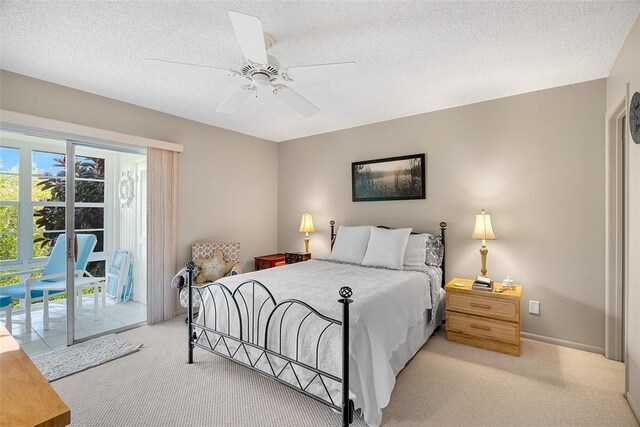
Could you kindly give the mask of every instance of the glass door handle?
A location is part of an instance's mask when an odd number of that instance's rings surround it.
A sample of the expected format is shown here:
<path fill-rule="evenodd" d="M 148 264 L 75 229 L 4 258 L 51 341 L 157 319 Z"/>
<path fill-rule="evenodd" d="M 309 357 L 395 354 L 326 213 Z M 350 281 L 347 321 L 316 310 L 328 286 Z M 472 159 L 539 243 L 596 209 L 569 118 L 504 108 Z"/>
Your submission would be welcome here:
<path fill-rule="evenodd" d="M 76 237 L 71 238 L 67 238 L 67 258 L 73 258 L 75 262 L 76 259 L 77 261 L 78 249 L 78 242 Z"/>

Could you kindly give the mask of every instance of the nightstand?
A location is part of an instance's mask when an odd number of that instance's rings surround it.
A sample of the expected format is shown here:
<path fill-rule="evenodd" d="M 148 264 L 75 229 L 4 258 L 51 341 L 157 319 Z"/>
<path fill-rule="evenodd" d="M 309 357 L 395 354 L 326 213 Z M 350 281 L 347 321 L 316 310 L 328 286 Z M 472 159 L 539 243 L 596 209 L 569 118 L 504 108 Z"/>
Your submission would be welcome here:
<path fill-rule="evenodd" d="M 274 254 L 254 257 L 255 263 L 255 271 L 275 267 L 284 263 L 285 259 L 285 254 Z"/>
<path fill-rule="evenodd" d="M 512 289 L 501 293 L 475 290 L 472 289 L 473 280 L 467 279 L 454 278 L 445 286 L 446 296 L 446 323 L 447 339 L 452 341 L 518 356 L 520 349 L 520 335 L 521 325 L 520 314 L 521 286 L 517 285 Z M 502 283 L 494 283 L 494 289 L 501 287 Z M 456 282 L 464 285 L 460 287 L 454 286 Z"/>
<path fill-rule="evenodd" d="M 286 264 L 290 264 L 295 263 L 306 261 L 311 259 L 311 253 L 305 252 L 295 252 L 289 253 L 285 253 L 285 260 Z"/>

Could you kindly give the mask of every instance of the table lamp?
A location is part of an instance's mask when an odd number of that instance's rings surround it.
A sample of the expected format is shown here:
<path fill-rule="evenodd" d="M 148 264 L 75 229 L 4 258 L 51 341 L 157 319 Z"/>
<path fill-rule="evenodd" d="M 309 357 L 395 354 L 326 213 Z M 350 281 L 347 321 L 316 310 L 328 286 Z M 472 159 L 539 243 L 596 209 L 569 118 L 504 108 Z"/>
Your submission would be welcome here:
<path fill-rule="evenodd" d="M 476 216 L 475 228 L 471 237 L 473 239 L 482 240 L 482 246 L 480 250 L 482 267 L 481 270 L 481 275 L 486 278 L 487 270 L 486 265 L 488 250 L 486 247 L 486 240 L 495 240 L 496 238 L 492 228 L 490 215 L 485 213 L 484 208 L 481 214 L 477 215 Z"/>
<path fill-rule="evenodd" d="M 300 225 L 299 232 L 305 232 L 305 237 L 304 241 L 305 243 L 305 252 L 309 254 L 309 233 L 315 232 L 313 221 L 311 214 L 307 210 L 302 216 L 301 224 Z"/>

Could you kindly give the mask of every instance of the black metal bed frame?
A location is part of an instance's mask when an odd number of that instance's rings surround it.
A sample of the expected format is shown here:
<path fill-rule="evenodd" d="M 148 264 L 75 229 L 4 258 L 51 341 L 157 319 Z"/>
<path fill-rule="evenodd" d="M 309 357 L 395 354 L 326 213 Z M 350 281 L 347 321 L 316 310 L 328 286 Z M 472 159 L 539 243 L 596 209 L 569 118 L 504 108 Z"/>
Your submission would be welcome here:
<path fill-rule="evenodd" d="M 268 288 L 258 281 L 250 280 L 241 283 L 233 292 L 222 283 L 215 282 L 202 285 L 194 285 L 195 264 L 190 261 L 187 265 L 188 275 L 188 363 L 193 364 L 193 350 L 197 347 L 220 356 L 244 366 L 296 390 L 334 409 L 342 414 L 342 426 L 346 427 L 353 422 L 354 410 L 354 403 L 349 397 L 349 307 L 353 293 L 351 288 L 344 286 L 339 291 L 339 302 L 343 307 L 341 320 L 333 319 L 322 314 L 305 302 L 297 299 L 287 299 L 278 303 Z M 322 338 L 327 330 L 333 326 L 341 327 L 341 347 L 342 376 L 340 377 L 319 369 L 319 351 Z M 315 367 L 300 361 L 298 352 L 301 327 L 312 314 L 327 324 L 317 336 L 315 352 Z M 297 326 L 295 359 L 282 353 L 282 326 L 286 314 L 294 305 L 308 311 Z M 203 295 L 208 292 L 213 304 L 214 326 L 207 326 Z M 334 401 L 325 381 L 328 379 L 341 384 L 341 404 Z M 218 329 L 218 303 L 225 304 L 227 319 L 226 331 Z M 327 394 L 327 400 L 306 390 L 317 378 Z M 203 320 L 202 324 L 193 322 L 194 310 L 194 291 L 200 296 L 200 308 Z M 277 327 L 279 339 L 277 350 L 268 344 L 269 332 L 272 327 Z M 304 386 L 295 370 L 294 365 L 314 374 Z M 263 312 L 267 303 L 271 306 L 264 329 L 259 328 Z M 231 328 L 231 309 L 237 314 L 237 334 L 233 334 Z M 288 366 L 296 381 L 292 384 L 281 377 Z M 331 237 L 331 249 L 335 240 L 335 221 L 330 221 Z M 269 368 L 268 372 L 258 368 L 257 364 L 264 357 Z M 440 222 L 442 244 L 444 244 L 446 222 Z M 285 363 L 277 373 L 273 362 L 277 359 Z M 248 363 L 235 357 L 242 349 Z M 258 352 L 258 356 L 252 361 L 248 347 Z M 224 298 L 220 301 L 216 300 L 214 293 L 217 289 Z M 256 290 L 263 292 L 264 298 L 256 301 Z M 246 288 L 250 288 L 251 300 L 245 298 Z M 233 352 L 229 346 L 232 341 L 238 345 Z M 443 260 L 443 283 L 444 287 L 444 258 Z"/>
<path fill-rule="evenodd" d="M 194 287 L 193 280 L 195 265 L 192 261 L 187 264 L 189 301 L 187 322 L 189 339 L 188 364 L 193 363 L 193 349 L 197 347 L 216 354 L 253 370 L 292 388 L 342 413 L 342 425 L 347 426 L 353 422 L 354 403 L 349 397 L 349 306 L 351 302 L 352 290 L 348 287 L 342 287 L 339 292 L 341 298 L 337 301 L 343 305 L 342 320 L 333 319 L 322 314 L 303 301 L 295 299 L 288 299 L 277 303 L 270 291 L 260 282 L 251 279 L 242 283 L 232 292 L 223 284 L 215 282 Z M 342 378 L 319 369 L 319 351 L 322 338 L 327 330 L 334 325 L 342 328 Z M 300 333 L 303 324 L 312 314 L 327 323 L 318 336 L 315 355 L 315 367 L 300 361 L 298 353 Z M 293 305 L 300 306 L 309 312 L 298 325 L 296 340 L 296 358 L 290 357 L 282 353 L 282 327 L 285 315 Z M 198 292 L 202 303 L 204 293 L 208 292 L 213 303 L 214 323 L 213 327 L 206 325 L 206 320 L 201 324 L 193 322 L 193 293 Z M 212 289 L 217 289 L 223 294 L 227 317 L 227 331 L 218 330 L 218 302 Z M 326 384 L 326 378 L 341 384 L 342 392 L 342 401 L 340 406 L 335 402 Z M 314 395 L 306 390 L 317 378 L 327 394 L 327 399 Z M 292 365 L 295 365 L 313 373 L 313 377 L 304 386 Z M 276 324 L 279 338 L 278 349 L 271 348 L 268 343 L 269 331 Z M 260 323 L 262 311 L 269 301 L 273 307 L 268 314 L 262 341 Z M 238 336 L 233 335 L 231 329 L 231 312 L 234 308 L 238 321 Z M 296 379 L 295 386 L 281 378 L 288 366 Z M 256 367 L 258 363 L 264 357 L 270 369 L 266 372 Z M 274 367 L 274 357 L 286 362 L 278 373 Z M 247 286 L 251 286 L 251 301 L 247 299 L 242 291 Z M 247 347 L 257 350 L 260 356 L 252 360 Z M 266 298 L 256 301 L 256 290 L 263 290 Z M 249 364 L 234 357 L 242 350 Z M 238 347 L 233 352 L 229 346 L 229 341 L 237 343 Z M 206 319 L 206 309 L 201 302 L 202 318 Z"/>

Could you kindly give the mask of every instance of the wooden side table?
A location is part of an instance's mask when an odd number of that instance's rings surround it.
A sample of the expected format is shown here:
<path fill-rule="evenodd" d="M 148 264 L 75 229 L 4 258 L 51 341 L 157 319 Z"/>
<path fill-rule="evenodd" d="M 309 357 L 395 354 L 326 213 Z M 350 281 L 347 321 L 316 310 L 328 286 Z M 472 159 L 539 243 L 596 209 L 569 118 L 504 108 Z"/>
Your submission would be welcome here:
<path fill-rule="evenodd" d="M 472 289 L 473 280 L 467 279 L 454 278 L 445 286 L 446 296 L 446 327 L 448 340 L 518 356 L 520 349 L 520 332 L 521 328 L 520 309 L 522 288 L 517 284 L 514 288 L 500 293 L 494 291 L 502 287 L 502 283 L 494 283 L 494 290 L 490 292 Z M 460 283 L 464 286 L 454 286 Z"/>
<path fill-rule="evenodd" d="M 295 263 L 306 261 L 311 259 L 311 253 L 307 252 L 289 252 L 285 253 L 285 260 L 286 264 L 290 264 Z"/>
<path fill-rule="evenodd" d="M 285 255 L 280 253 L 274 254 L 254 257 L 255 263 L 255 271 L 259 270 L 271 268 L 277 266 L 277 265 L 285 262 Z"/>

